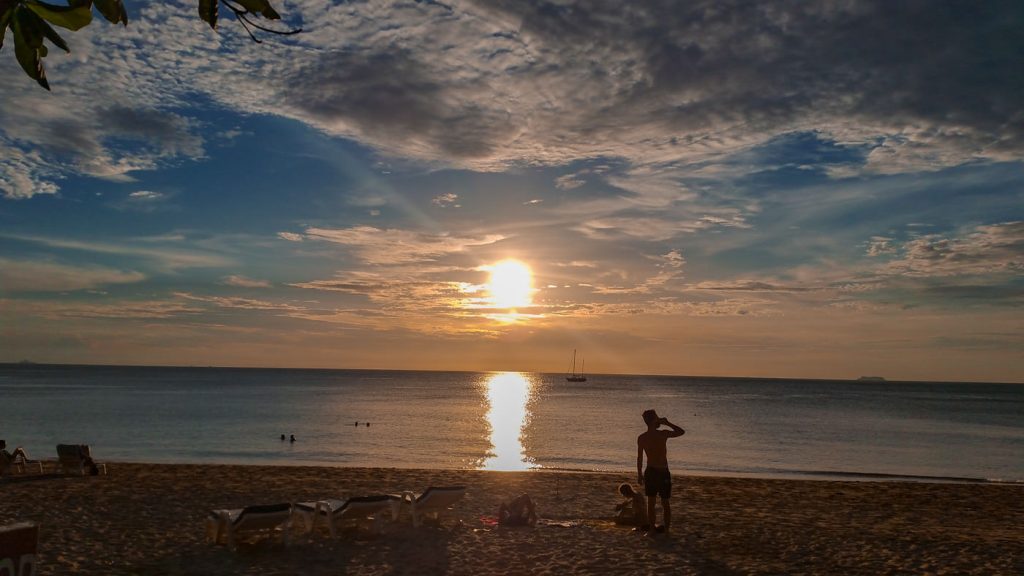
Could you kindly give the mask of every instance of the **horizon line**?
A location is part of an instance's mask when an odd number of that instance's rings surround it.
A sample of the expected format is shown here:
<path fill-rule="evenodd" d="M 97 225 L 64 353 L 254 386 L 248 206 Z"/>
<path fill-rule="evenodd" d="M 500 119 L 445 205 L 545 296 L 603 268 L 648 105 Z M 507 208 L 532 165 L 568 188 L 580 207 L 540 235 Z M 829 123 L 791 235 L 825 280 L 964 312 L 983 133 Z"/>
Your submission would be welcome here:
<path fill-rule="evenodd" d="M 562 372 L 557 372 L 522 370 L 472 370 L 396 368 L 336 367 L 239 366 L 218 365 L 136 364 L 103 364 L 79 363 L 40 362 L 23 360 L 19 361 L 0 361 L 0 367 L 74 367 L 97 368 L 153 368 L 176 369 L 247 370 L 335 371 L 419 372 L 480 374 L 509 372 L 548 375 L 562 375 Z M 672 378 L 730 380 L 807 381 L 814 382 L 850 382 L 868 384 L 961 384 L 1024 385 L 1024 382 L 1002 381 L 929 380 L 914 380 L 890 379 L 874 380 L 875 376 L 861 376 L 854 378 L 829 378 L 732 375 L 734 376 L 610 372 L 606 373 L 590 373 L 589 377 L 610 376 L 632 376 L 658 378 Z M 862 378 L 873 378 L 868 380 Z"/>

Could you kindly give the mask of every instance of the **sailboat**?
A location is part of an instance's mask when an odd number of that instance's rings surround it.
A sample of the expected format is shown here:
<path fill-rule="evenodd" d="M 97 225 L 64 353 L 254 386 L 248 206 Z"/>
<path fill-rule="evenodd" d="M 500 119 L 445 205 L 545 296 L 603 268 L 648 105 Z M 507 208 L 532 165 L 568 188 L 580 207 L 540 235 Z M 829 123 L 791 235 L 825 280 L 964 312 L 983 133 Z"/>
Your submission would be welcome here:
<path fill-rule="evenodd" d="M 574 348 L 572 370 L 571 374 L 566 376 L 566 380 L 570 382 L 585 382 L 587 379 L 584 374 L 585 359 L 583 359 L 583 363 L 581 365 L 581 371 L 577 374 L 575 370 L 576 358 L 576 351 Z"/>

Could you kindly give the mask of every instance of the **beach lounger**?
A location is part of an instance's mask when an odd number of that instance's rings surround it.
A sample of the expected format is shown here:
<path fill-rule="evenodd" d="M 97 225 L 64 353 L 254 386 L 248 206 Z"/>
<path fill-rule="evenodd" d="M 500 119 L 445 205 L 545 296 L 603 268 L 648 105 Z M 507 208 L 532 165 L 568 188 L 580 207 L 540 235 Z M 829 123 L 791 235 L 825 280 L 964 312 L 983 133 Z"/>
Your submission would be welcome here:
<path fill-rule="evenodd" d="M 62 473 L 76 473 L 80 475 L 85 475 L 89 473 L 89 469 L 88 464 L 91 460 L 91 451 L 89 445 L 76 445 L 58 444 L 56 448 L 58 457 L 58 464 L 59 468 Z M 93 462 L 102 474 L 106 474 L 106 465 Z"/>
<path fill-rule="evenodd" d="M 38 549 L 38 538 L 39 534 L 38 525 L 28 522 L 22 522 L 10 525 L 0 526 L 0 575 L 5 576 L 29 575 L 34 576 L 37 572 L 36 554 Z"/>
<path fill-rule="evenodd" d="M 397 521 L 403 497 L 395 495 L 375 495 L 350 498 L 346 500 L 326 500 L 315 502 L 301 502 L 296 504 L 292 513 L 300 523 L 303 531 L 313 533 L 321 522 L 325 522 L 332 537 L 337 537 L 344 527 L 353 526 L 358 530 L 360 524 L 368 524 L 375 535 L 382 532 L 385 518 L 389 514 L 392 521 Z"/>
<path fill-rule="evenodd" d="M 242 509 L 228 510 L 224 509 L 211 511 L 207 517 L 206 532 L 207 539 L 216 545 L 225 542 L 232 550 L 240 537 L 263 534 L 271 537 L 280 528 L 283 544 L 288 545 L 291 525 L 292 505 L 287 503 L 282 504 L 262 505 L 249 506 Z"/>
<path fill-rule="evenodd" d="M 451 487 L 430 487 L 421 494 L 417 495 L 407 491 L 403 495 L 410 508 L 414 526 L 419 527 L 424 518 L 431 518 L 439 521 L 442 513 L 452 508 L 465 494 L 465 486 L 453 486 Z"/>
<path fill-rule="evenodd" d="M 23 457 L 19 456 L 14 458 L 11 464 L 11 469 L 17 469 L 19 473 L 24 473 L 27 468 L 35 468 L 39 473 L 43 473 L 43 468 L 42 461 L 36 460 L 29 460 Z"/>
<path fill-rule="evenodd" d="M 35 460 L 28 460 L 21 456 L 10 458 L 0 453 L 0 476 L 14 472 L 25 473 L 26 468 L 37 468 L 39 474 L 43 472 L 42 462 Z"/>

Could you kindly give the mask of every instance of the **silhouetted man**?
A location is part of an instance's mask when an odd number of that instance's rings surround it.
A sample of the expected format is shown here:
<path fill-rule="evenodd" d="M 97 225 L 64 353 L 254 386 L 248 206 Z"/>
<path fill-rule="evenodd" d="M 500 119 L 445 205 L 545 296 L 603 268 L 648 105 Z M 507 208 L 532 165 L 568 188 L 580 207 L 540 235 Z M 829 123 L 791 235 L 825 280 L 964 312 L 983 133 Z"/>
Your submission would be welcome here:
<path fill-rule="evenodd" d="M 667 461 L 667 439 L 682 436 L 685 432 L 682 428 L 671 423 L 666 418 L 658 416 L 654 409 L 644 411 L 642 415 L 648 430 L 637 437 L 637 464 L 638 482 L 644 486 L 644 492 L 648 499 L 647 505 L 649 522 L 653 525 L 655 521 L 655 496 L 660 497 L 664 514 L 664 525 L 654 529 L 658 531 L 669 531 L 671 523 L 671 508 L 670 504 L 671 488 L 671 476 Z M 647 457 L 647 469 L 643 470 L 643 461 L 645 453 Z M 670 426 L 671 430 L 659 430 L 660 425 Z"/>

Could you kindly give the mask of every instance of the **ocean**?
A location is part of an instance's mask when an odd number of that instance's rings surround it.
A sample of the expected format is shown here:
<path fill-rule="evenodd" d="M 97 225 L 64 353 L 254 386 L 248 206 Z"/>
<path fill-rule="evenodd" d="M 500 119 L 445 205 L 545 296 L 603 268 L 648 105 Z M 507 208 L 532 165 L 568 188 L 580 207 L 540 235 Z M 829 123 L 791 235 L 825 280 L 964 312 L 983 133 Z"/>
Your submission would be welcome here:
<path fill-rule="evenodd" d="M 773 477 L 1024 481 L 1024 386 L 1011 384 L 841 381 L 612 375 L 588 375 L 588 382 L 568 383 L 563 374 L 20 365 L 0 365 L 0 435 L 11 447 L 23 445 L 32 457 L 53 458 L 56 443 L 89 443 L 97 460 L 111 462 L 222 463 L 507 470 L 542 469 L 635 472 L 636 436 L 644 430 L 640 412 L 651 407 L 685 429 L 686 435 L 669 441 L 669 463 L 675 473 Z"/>

